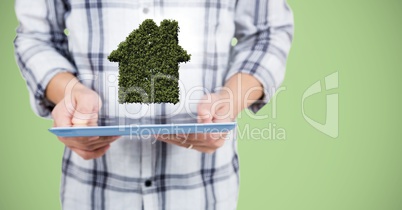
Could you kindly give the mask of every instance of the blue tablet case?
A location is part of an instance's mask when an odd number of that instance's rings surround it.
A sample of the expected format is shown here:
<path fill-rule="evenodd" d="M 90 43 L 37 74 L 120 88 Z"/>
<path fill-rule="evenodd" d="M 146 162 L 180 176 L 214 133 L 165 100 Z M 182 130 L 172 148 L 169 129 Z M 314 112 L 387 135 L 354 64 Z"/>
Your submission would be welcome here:
<path fill-rule="evenodd" d="M 133 136 L 150 135 L 173 134 L 203 133 L 217 133 L 228 132 L 232 130 L 236 127 L 237 123 L 235 122 L 231 122 L 229 123 L 210 123 L 200 124 L 196 123 L 180 124 L 163 124 L 141 125 L 128 125 L 106 126 L 80 127 L 54 127 L 49 129 L 49 131 L 58 136 L 65 137 L 73 137 L 96 136 Z"/>

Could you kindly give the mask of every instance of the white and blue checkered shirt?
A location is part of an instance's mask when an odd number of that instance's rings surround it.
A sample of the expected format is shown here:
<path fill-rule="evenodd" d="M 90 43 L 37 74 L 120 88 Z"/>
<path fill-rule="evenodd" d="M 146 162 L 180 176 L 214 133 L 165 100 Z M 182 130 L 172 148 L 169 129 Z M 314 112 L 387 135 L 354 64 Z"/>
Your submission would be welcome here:
<path fill-rule="evenodd" d="M 156 0 L 152 1 L 116 0 L 16 0 L 16 12 L 20 24 L 15 42 L 16 58 L 29 89 L 33 109 L 39 116 L 49 117 L 54 105 L 45 99 L 44 93 L 49 80 L 56 74 L 62 72 L 72 72 L 87 86 L 97 91 L 103 100 L 99 121 L 99 125 L 174 123 L 188 123 L 196 121 L 195 117 L 197 101 L 204 93 L 216 91 L 231 76 L 240 72 L 254 75 L 264 86 L 264 98 L 250 106 L 251 110 L 256 111 L 266 103 L 284 78 L 286 62 L 293 36 L 293 16 L 285 0 Z M 239 169 L 235 135 L 231 135 L 223 146 L 212 154 L 206 154 L 142 137 L 123 137 L 111 145 L 110 149 L 103 157 L 93 160 L 85 161 L 69 149 L 65 149 L 63 158 L 61 194 L 62 205 L 64 210 L 82 210 L 169 209 L 178 210 L 215 209 L 224 210 L 236 208 L 239 185 Z M 158 23 L 164 19 L 173 19 L 178 21 L 180 27 L 179 44 L 192 55 L 190 62 L 180 65 L 180 104 L 159 104 L 143 105 L 139 104 L 121 105 L 117 103 L 117 89 L 118 68 L 116 63 L 109 62 L 107 57 L 127 35 L 145 19 L 153 19 Z M 234 36 L 239 42 L 234 46 L 230 45 Z"/>

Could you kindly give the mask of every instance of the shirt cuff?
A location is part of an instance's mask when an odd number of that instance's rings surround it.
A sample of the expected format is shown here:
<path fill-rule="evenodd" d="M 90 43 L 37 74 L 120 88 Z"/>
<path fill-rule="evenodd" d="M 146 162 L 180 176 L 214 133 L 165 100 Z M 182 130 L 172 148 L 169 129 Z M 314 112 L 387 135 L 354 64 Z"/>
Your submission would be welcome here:
<path fill-rule="evenodd" d="M 241 53 L 236 57 L 244 57 L 243 62 L 236 62 L 232 64 L 225 78 L 226 82 L 229 78 L 238 73 L 245 73 L 253 76 L 262 84 L 264 93 L 262 97 L 249 106 L 248 109 L 255 113 L 259 111 L 263 106 L 267 104 L 282 82 L 284 77 L 285 70 L 285 66 L 282 62 L 272 54 L 266 53 L 266 55 L 256 56 L 248 56 L 248 60 L 245 53 Z M 258 59 L 253 60 L 253 57 L 257 57 Z M 241 60 L 240 58 L 236 60 Z"/>
<path fill-rule="evenodd" d="M 61 67 L 57 68 L 53 68 L 43 72 L 42 77 L 39 78 L 37 77 L 38 82 L 33 84 L 28 84 L 29 88 L 30 102 L 31 107 L 35 114 L 41 117 L 50 119 L 51 117 L 51 113 L 55 105 L 55 104 L 46 98 L 45 93 L 47 87 L 50 81 L 56 74 L 64 72 L 69 72 L 73 74 L 76 74 L 76 72 L 72 66 L 69 68 Z M 27 80 L 26 78 L 27 83 L 30 83 L 28 78 Z"/>

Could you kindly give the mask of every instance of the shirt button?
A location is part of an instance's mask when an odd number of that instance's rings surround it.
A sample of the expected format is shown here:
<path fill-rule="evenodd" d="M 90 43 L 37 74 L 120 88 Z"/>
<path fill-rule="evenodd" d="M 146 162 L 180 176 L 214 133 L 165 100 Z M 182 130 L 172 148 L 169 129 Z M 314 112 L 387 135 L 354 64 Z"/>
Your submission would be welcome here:
<path fill-rule="evenodd" d="M 148 187 L 150 187 L 152 185 L 152 181 L 150 180 L 146 180 L 145 182 L 145 186 Z"/>
<path fill-rule="evenodd" d="M 144 14 L 146 14 L 150 11 L 149 10 L 148 8 L 143 8 L 143 10 L 142 10 Z"/>

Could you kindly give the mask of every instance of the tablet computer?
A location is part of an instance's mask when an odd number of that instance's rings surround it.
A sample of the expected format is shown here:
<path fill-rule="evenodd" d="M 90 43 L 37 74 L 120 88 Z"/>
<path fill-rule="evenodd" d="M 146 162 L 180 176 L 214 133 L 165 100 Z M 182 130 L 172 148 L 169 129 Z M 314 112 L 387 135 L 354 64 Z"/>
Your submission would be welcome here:
<path fill-rule="evenodd" d="M 74 137 L 97 136 L 134 136 L 151 135 L 174 134 L 204 133 L 219 133 L 228 132 L 236 128 L 236 122 L 230 122 L 228 123 L 205 123 L 201 124 L 199 123 L 177 124 L 159 124 L 137 125 L 136 124 L 128 125 L 102 126 L 78 127 L 54 127 L 49 129 L 49 131 L 57 136 L 66 137 Z"/>

